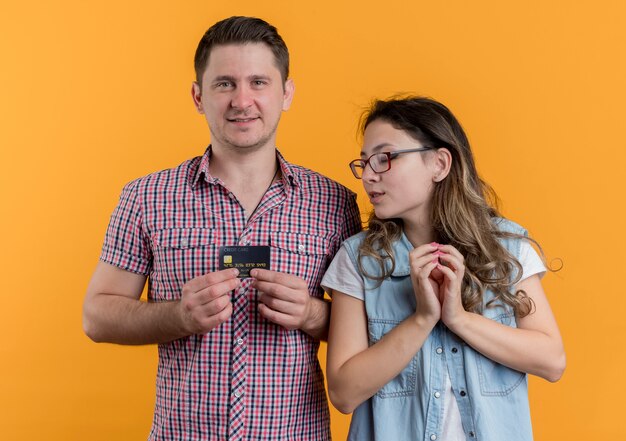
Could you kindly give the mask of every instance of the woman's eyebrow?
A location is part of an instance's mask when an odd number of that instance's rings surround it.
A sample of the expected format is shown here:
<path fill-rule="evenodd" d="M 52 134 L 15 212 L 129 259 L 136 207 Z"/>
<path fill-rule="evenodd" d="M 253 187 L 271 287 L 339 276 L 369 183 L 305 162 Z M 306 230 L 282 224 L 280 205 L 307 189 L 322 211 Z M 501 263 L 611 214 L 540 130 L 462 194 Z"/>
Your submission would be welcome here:
<path fill-rule="evenodd" d="M 376 153 L 386 147 L 393 146 L 393 144 L 388 142 L 382 142 L 371 149 L 372 153 Z M 360 152 L 361 156 L 365 156 L 367 154 L 363 151 Z"/>

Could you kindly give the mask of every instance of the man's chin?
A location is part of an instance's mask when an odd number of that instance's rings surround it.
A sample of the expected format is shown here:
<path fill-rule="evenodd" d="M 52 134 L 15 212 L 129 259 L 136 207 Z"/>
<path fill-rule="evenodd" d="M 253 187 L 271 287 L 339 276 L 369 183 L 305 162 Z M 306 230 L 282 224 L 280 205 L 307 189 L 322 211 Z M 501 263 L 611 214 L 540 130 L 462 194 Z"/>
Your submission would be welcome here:
<path fill-rule="evenodd" d="M 269 147 L 273 148 L 274 146 L 273 142 L 271 142 L 271 137 L 255 138 L 232 138 L 226 139 L 225 145 L 230 148 L 245 151 L 254 151 Z"/>

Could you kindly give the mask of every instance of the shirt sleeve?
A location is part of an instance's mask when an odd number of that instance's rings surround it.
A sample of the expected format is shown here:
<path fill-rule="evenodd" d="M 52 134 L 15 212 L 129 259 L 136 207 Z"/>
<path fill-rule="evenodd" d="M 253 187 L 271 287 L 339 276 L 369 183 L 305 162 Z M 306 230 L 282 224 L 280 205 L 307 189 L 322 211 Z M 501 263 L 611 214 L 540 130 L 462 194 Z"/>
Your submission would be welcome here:
<path fill-rule="evenodd" d="M 149 275 L 152 265 L 152 254 L 149 237 L 145 233 L 143 227 L 143 218 L 137 192 L 137 180 L 128 184 L 123 190 L 119 202 L 112 215 L 108 226 L 102 250 L 100 260 L 128 271 L 144 275 Z"/>
<path fill-rule="evenodd" d="M 356 200 L 356 194 L 351 192 L 347 199 L 346 207 L 344 213 L 344 219 L 342 227 L 340 240 L 341 242 L 358 233 L 362 230 L 362 225 L 360 213 Z"/>
<path fill-rule="evenodd" d="M 358 299 L 364 300 L 364 284 L 362 276 L 358 272 L 349 256 L 346 248 L 342 246 L 335 256 L 323 278 L 321 283 L 324 290 L 332 296 L 333 291 L 339 291 Z"/>
<path fill-rule="evenodd" d="M 520 257 L 519 261 L 522 266 L 522 275 L 520 282 L 536 274 L 541 278 L 545 275 L 546 269 L 541 259 L 535 249 L 533 248 L 528 240 L 522 240 L 520 246 Z"/>

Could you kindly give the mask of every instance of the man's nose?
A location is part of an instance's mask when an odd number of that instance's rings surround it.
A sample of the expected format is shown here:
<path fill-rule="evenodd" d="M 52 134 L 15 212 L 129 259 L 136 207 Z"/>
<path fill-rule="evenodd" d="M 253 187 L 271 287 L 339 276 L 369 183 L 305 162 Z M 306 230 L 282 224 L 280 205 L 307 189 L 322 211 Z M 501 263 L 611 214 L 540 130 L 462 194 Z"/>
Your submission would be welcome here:
<path fill-rule="evenodd" d="M 231 102 L 232 107 L 238 109 L 245 109 L 251 106 L 253 101 L 252 96 L 252 91 L 248 87 L 244 86 L 239 86 L 234 92 Z"/>

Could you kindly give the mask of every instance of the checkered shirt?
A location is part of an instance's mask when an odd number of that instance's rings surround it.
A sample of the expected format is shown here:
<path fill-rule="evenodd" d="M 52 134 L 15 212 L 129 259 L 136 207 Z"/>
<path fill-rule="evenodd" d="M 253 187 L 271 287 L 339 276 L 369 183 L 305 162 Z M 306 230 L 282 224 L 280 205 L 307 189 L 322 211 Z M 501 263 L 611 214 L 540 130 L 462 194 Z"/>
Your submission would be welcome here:
<path fill-rule="evenodd" d="M 322 297 L 320 284 L 323 274 L 342 241 L 360 230 L 360 217 L 353 193 L 341 185 L 310 170 L 289 163 L 277 152 L 282 178 L 271 185 L 248 221 L 241 205 L 220 179 L 209 174 L 210 147 L 203 156 L 194 158 L 175 168 L 148 175 L 126 185 L 107 229 L 101 260 L 129 271 L 149 276 L 149 302 L 180 300 L 182 285 L 191 279 L 219 268 L 218 255 L 220 246 L 247 245 L 271 246 L 271 269 L 299 276 L 306 281 L 312 296 Z M 277 440 L 318 441 L 330 439 L 329 414 L 322 373 L 317 357 L 319 342 L 300 330 L 288 330 L 260 317 L 257 294 L 250 286 L 251 279 L 244 279 L 240 287 L 232 292 L 233 313 L 229 320 L 204 335 L 194 335 L 160 345 L 156 389 L 156 405 L 149 440 Z"/>

